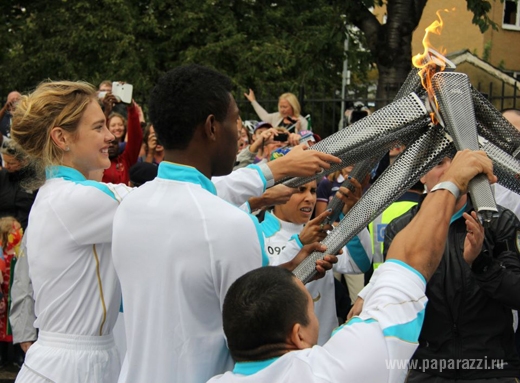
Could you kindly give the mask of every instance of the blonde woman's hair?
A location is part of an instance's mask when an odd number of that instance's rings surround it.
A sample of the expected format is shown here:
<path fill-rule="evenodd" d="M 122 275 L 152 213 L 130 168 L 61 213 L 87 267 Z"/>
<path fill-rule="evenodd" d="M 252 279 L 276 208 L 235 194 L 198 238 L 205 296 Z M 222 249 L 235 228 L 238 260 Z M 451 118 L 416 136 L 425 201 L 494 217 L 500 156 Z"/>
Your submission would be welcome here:
<path fill-rule="evenodd" d="M 283 93 L 279 98 L 279 102 L 283 99 L 287 101 L 291 106 L 295 117 L 299 117 L 301 113 L 301 107 L 299 102 L 296 96 L 292 93 Z"/>
<path fill-rule="evenodd" d="M 62 158 L 63 152 L 52 140 L 50 133 L 54 127 L 60 127 L 67 132 L 75 134 L 80 120 L 87 106 L 95 99 L 96 91 L 91 84 L 84 82 L 58 81 L 60 82 L 42 82 L 32 94 L 23 96 L 14 113 L 11 130 L 11 137 L 21 146 L 24 151 L 38 163 L 42 169 L 51 165 L 60 165 Z"/>

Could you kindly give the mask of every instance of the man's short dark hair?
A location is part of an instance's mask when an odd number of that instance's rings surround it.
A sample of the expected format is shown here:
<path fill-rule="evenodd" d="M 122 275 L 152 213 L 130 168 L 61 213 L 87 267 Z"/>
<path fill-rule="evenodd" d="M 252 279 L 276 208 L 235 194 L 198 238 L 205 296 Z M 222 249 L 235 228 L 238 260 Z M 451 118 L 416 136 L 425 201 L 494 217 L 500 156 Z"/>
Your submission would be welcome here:
<path fill-rule="evenodd" d="M 249 272 L 235 281 L 228 291 L 223 306 L 223 325 L 229 348 L 231 354 L 236 361 L 244 361 L 263 360 L 278 356 L 285 352 L 286 341 L 293 327 L 297 322 L 306 327 L 310 322 L 307 312 L 308 298 L 296 283 L 296 277 L 288 270 L 278 267 L 264 267 Z"/>
<path fill-rule="evenodd" d="M 196 128 L 206 120 L 209 115 L 213 114 L 218 122 L 225 121 L 231 99 L 232 82 L 228 77 L 209 68 L 194 64 L 175 68 L 163 75 L 153 89 L 150 97 L 149 110 L 150 120 L 153 125 L 158 138 L 165 149 L 185 149 L 191 140 Z"/>

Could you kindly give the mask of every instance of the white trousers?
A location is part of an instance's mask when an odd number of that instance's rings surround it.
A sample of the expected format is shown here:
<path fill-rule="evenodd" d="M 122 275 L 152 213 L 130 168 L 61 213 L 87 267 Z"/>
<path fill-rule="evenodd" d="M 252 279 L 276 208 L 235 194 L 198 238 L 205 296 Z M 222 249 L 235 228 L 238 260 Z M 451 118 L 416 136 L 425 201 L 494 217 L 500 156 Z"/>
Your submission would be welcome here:
<path fill-rule="evenodd" d="M 117 382 L 120 370 L 120 358 L 112 335 L 98 336 L 87 336 L 53 333 L 40 331 L 37 341 L 31 346 L 26 355 L 24 364 L 17 377 L 16 382 L 21 383 L 41 383 L 45 382 L 64 383 L 113 383 Z"/>

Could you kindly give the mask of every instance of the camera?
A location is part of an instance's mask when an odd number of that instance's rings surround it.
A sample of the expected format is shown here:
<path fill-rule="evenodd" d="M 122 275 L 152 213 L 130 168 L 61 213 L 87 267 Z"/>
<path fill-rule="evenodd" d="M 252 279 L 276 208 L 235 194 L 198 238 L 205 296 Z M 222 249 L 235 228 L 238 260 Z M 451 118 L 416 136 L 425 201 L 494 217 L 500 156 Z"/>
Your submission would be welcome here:
<path fill-rule="evenodd" d="M 288 140 L 289 135 L 286 133 L 279 133 L 279 134 L 273 137 L 273 141 L 275 141 L 284 142 Z"/>
<path fill-rule="evenodd" d="M 133 85 L 127 83 L 119 82 L 113 82 L 112 85 L 112 93 L 118 100 L 118 102 L 122 102 L 126 104 L 130 104 L 132 101 Z"/>

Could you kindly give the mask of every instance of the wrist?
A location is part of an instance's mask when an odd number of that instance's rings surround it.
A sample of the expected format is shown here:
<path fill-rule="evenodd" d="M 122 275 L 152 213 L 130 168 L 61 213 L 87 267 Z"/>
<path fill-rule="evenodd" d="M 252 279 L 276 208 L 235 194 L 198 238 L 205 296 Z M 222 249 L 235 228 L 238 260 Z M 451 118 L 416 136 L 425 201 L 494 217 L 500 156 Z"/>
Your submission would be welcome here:
<path fill-rule="evenodd" d="M 252 144 L 249 146 L 249 152 L 251 153 L 255 153 L 255 155 L 258 151 L 260 145 L 256 145 L 256 144 L 258 141 L 258 140 L 256 141 Z"/>
<path fill-rule="evenodd" d="M 432 188 L 429 192 L 432 193 L 438 190 L 446 190 L 450 192 L 455 198 L 457 200 L 460 198 L 461 194 L 460 188 L 459 187 L 455 182 L 451 181 L 441 181 Z"/>
<path fill-rule="evenodd" d="M 289 175 L 289 170 L 285 163 L 284 158 L 286 157 L 281 157 L 283 158 L 279 158 L 275 161 L 271 161 L 267 162 L 267 165 L 271 171 L 275 182 Z"/>
<path fill-rule="evenodd" d="M 250 209 L 253 212 L 257 210 L 262 208 L 264 206 L 262 202 L 262 197 L 251 197 L 248 201 Z"/>
<path fill-rule="evenodd" d="M 264 178 L 265 184 L 265 188 L 268 188 L 274 186 L 275 182 L 274 174 L 266 162 L 258 165 L 259 168 Z"/>
<path fill-rule="evenodd" d="M 300 248 L 311 243 L 313 242 L 309 241 L 308 241 L 306 236 L 301 236 L 301 232 L 300 234 L 296 236 L 295 240 L 299 241 Z"/>

